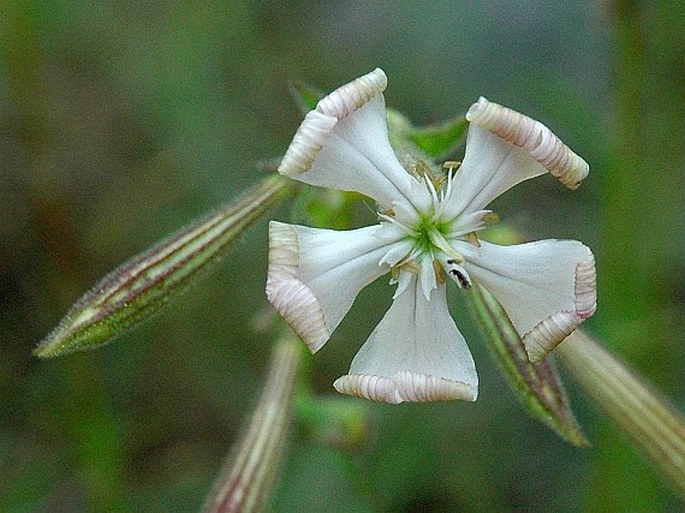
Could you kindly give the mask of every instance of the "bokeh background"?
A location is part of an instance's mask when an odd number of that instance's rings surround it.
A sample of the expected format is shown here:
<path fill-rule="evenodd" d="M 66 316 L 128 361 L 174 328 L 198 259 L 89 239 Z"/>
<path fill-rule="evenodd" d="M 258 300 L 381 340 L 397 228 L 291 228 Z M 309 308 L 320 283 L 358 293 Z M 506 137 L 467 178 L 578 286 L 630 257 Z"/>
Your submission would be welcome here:
<path fill-rule="evenodd" d="M 591 164 L 591 176 L 573 194 L 548 177 L 521 185 L 494 204 L 502 219 L 534 238 L 557 237 L 581 239 L 596 251 L 599 274 L 599 311 L 587 326 L 683 408 L 685 292 L 684 142 L 685 96 L 685 4 L 681 1 L 532 2 L 476 1 L 441 2 L 189 1 L 28 2 L 7 0 L 0 5 L 0 508 L 9 512 L 55 511 L 193 511 L 199 508 L 226 453 L 255 402 L 273 340 L 254 330 L 255 315 L 269 310 L 263 293 L 266 264 L 266 219 L 254 226 L 217 270 L 154 319 L 103 349 L 43 362 L 30 353 L 80 295 L 116 265 L 258 181 L 263 174 L 253 163 L 283 154 L 301 117 L 286 88 L 290 79 L 301 79 L 328 90 L 380 65 L 390 78 L 386 102 L 421 125 L 462 114 L 480 94 L 544 121 Z M 275 511 L 381 512 L 602 511 L 677 511 L 681 505 L 567 376 L 567 389 L 593 446 L 587 450 L 571 447 L 525 413 L 508 390 L 458 294 L 453 294 L 452 310 L 468 337 L 481 377 L 480 399 L 474 404 L 458 403 L 392 406 L 363 403 L 367 434 L 350 446 L 296 423 L 273 506 Z M 378 282 L 365 291 L 330 343 L 313 359 L 311 387 L 324 398 L 391 301 L 387 284 Z M 288 220 L 286 205 L 271 215 Z"/>

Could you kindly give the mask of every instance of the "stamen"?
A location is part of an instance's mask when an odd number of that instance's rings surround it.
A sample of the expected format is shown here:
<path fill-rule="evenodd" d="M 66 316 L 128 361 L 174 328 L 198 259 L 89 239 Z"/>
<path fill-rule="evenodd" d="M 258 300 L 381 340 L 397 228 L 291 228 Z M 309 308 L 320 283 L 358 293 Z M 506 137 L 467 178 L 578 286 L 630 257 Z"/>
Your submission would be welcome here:
<path fill-rule="evenodd" d="M 439 207 L 440 202 L 435 186 L 429 176 L 426 173 L 424 176 L 424 180 L 430 192 L 433 202 L 434 209 Z"/>
<path fill-rule="evenodd" d="M 450 175 L 461 166 L 461 162 L 459 161 L 445 161 L 443 164 L 443 168 L 448 170 L 448 176 Z"/>
<path fill-rule="evenodd" d="M 413 237 L 418 237 L 418 233 L 405 225 L 394 218 L 388 215 L 379 212 L 378 216 L 380 219 L 388 222 L 401 229 L 406 235 Z"/>
<path fill-rule="evenodd" d="M 414 164 L 413 169 L 414 167 L 414 174 L 418 177 L 430 175 L 431 171 L 430 167 L 427 163 L 420 159 L 418 159 Z"/>
<path fill-rule="evenodd" d="M 446 278 L 445 272 L 444 269 L 441 264 L 438 260 L 433 260 L 433 266 L 436 278 L 439 284 L 441 285 L 445 284 Z"/>
<path fill-rule="evenodd" d="M 498 214 L 494 212 L 491 211 L 489 212 L 483 216 L 483 221 L 487 224 L 493 224 L 498 223 L 500 219 Z"/>
<path fill-rule="evenodd" d="M 466 241 L 479 248 L 481 247 L 481 245 L 477 236 L 476 232 L 471 232 L 466 235 Z"/>
<path fill-rule="evenodd" d="M 445 205 L 447 201 L 452 196 L 453 184 L 453 179 L 457 171 L 453 171 L 450 169 L 447 174 L 447 185 L 443 189 L 442 198 Z M 441 216 L 442 214 L 442 210 L 444 210 L 444 206 L 441 210 Z"/>
<path fill-rule="evenodd" d="M 464 262 L 464 257 L 459 253 L 450 245 L 442 234 L 438 230 L 433 229 L 428 232 L 428 235 L 432 243 L 444 253 L 459 263 Z"/>
<path fill-rule="evenodd" d="M 407 256 L 394 267 L 400 271 L 406 271 L 410 272 L 414 274 L 418 274 L 421 270 L 421 266 L 415 261 L 412 255 Z"/>

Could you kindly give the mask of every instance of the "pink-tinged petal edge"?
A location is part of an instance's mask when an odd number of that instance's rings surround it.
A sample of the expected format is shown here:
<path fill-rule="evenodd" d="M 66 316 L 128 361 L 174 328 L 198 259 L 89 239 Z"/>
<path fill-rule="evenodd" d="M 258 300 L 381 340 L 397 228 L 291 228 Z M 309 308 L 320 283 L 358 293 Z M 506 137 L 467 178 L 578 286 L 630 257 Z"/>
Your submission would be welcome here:
<path fill-rule="evenodd" d="M 319 101 L 315 110 L 310 111 L 296 133 L 288 149 L 279 166 L 279 173 L 287 176 L 294 177 L 308 170 L 311 166 L 338 122 L 383 92 L 387 86 L 387 78 L 385 74 L 379 67 L 374 70 L 340 87 Z"/>
<path fill-rule="evenodd" d="M 465 266 L 472 278 L 494 296 L 509 316 L 522 339 L 530 360 L 535 362 L 540 360 L 560 343 L 586 319 L 594 314 L 596 307 L 596 274 L 594 256 L 589 248 L 577 241 L 550 239 L 509 246 L 501 246 L 483 241 L 476 247 L 464 241 L 455 242 L 455 249 L 465 257 Z"/>
<path fill-rule="evenodd" d="M 532 157 L 554 176 L 570 189 L 576 189 L 589 172 L 589 166 L 586 161 L 576 154 L 567 146 L 547 127 L 543 124 L 522 114 L 481 97 L 468 111 L 466 117 L 470 122 L 487 129 L 494 134 L 514 145 L 528 151 Z"/>
<path fill-rule="evenodd" d="M 268 298 L 296 333 L 309 347 L 312 352 L 318 351 L 329 338 L 352 306 L 358 293 L 371 282 L 389 271 L 389 266 L 383 263 L 384 256 L 393 253 L 397 247 L 406 243 L 401 240 L 402 234 L 396 234 L 391 237 L 377 237 L 378 225 L 343 231 L 315 228 L 271 221 L 269 225 L 269 255 L 266 291 Z"/>
<path fill-rule="evenodd" d="M 389 403 L 453 400 L 475 401 L 478 393 L 478 378 L 473 359 L 464 339 L 450 315 L 447 307 L 445 286 L 440 286 L 431 292 L 430 298 L 426 298 L 416 276 L 412 276 L 405 290 L 394 299 L 393 303 L 353 360 L 348 374 L 335 381 L 334 386 L 339 392 L 358 397 Z"/>
<path fill-rule="evenodd" d="M 340 377 L 334 383 L 335 389 L 341 393 L 370 400 L 395 404 L 403 402 L 422 402 L 456 400 L 475 401 L 477 397 L 477 390 L 470 384 L 424 374 L 420 374 L 407 371 L 398 372 L 391 378 L 372 375 L 353 374 Z"/>
<path fill-rule="evenodd" d="M 559 311 L 541 322 L 532 329 L 522 336 L 522 340 L 530 361 L 534 363 L 541 360 L 567 337 L 585 320 L 592 316 L 596 310 L 596 273 L 594 257 L 591 252 L 587 259 L 577 264 L 575 271 L 574 294 L 575 311 Z"/>
<path fill-rule="evenodd" d="M 277 240 L 270 236 L 269 247 L 269 265 L 266 289 L 267 298 L 299 337 L 305 342 L 312 353 L 318 351 L 330 337 L 331 333 L 326 326 L 322 309 L 318 301 L 310 289 L 297 278 L 299 246 L 296 233 L 281 230 Z"/>

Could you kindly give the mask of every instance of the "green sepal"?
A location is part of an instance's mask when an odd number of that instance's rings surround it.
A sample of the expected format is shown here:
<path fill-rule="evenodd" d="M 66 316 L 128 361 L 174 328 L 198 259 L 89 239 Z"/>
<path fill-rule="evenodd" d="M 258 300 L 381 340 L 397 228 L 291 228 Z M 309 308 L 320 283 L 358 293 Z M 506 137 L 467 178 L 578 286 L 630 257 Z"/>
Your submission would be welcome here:
<path fill-rule="evenodd" d="M 222 258 L 241 234 L 276 202 L 284 197 L 289 189 L 289 181 L 277 175 L 268 178 L 235 200 L 205 218 L 182 229 L 174 235 L 128 261 L 109 274 L 75 303 L 57 327 L 34 350 L 35 355 L 41 357 L 52 357 L 72 352 L 100 347 L 154 314 L 178 295 Z"/>
<path fill-rule="evenodd" d="M 474 283 L 469 295 L 480 322 L 490 342 L 489 347 L 515 394 L 531 415 L 547 425 L 568 442 L 578 446 L 589 446 L 588 441 L 574 416 L 556 368 L 549 356 L 540 362 L 533 365 L 529 360 L 522 341 L 506 313 L 493 296 L 480 286 Z"/>
<path fill-rule="evenodd" d="M 469 124 L 463 115 L 454 119 L 432 126 L 412 128 L 407 135 L 407 138 L 426 154 L 431 157 L 437 159 L 444 158 L 453 153 L 462 144 L 465 139 Z"/>

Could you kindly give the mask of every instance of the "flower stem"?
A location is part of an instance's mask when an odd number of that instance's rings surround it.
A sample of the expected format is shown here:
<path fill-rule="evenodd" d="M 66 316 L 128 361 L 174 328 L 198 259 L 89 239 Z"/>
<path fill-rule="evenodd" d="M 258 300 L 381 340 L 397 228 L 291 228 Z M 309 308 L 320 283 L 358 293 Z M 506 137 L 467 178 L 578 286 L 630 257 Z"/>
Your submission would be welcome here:
<path fill-rule="evenodd" d="M 685 498 L 685 418 L 661 395 L 632 371 L 614 355 L 582 331 L 578 330 L 556 349 L 562 363 L 569 369 L 578 382 L 629 439 L 632 444 L 670 485 L 675 490 Z"/>
<path fill-rule="evenodd" d="M 232 512 L 249 513 L 261 511 L 271 493 L 289 434 L 296 386 L 303 361 L 304 347 L 300 340 L 292 336 L 287 336 L 277 343 L 273 353 L 266 381 L 259 401 L 246 430 L 227 460 L 204 506 L 205 513 L 225 513 Z"/>

